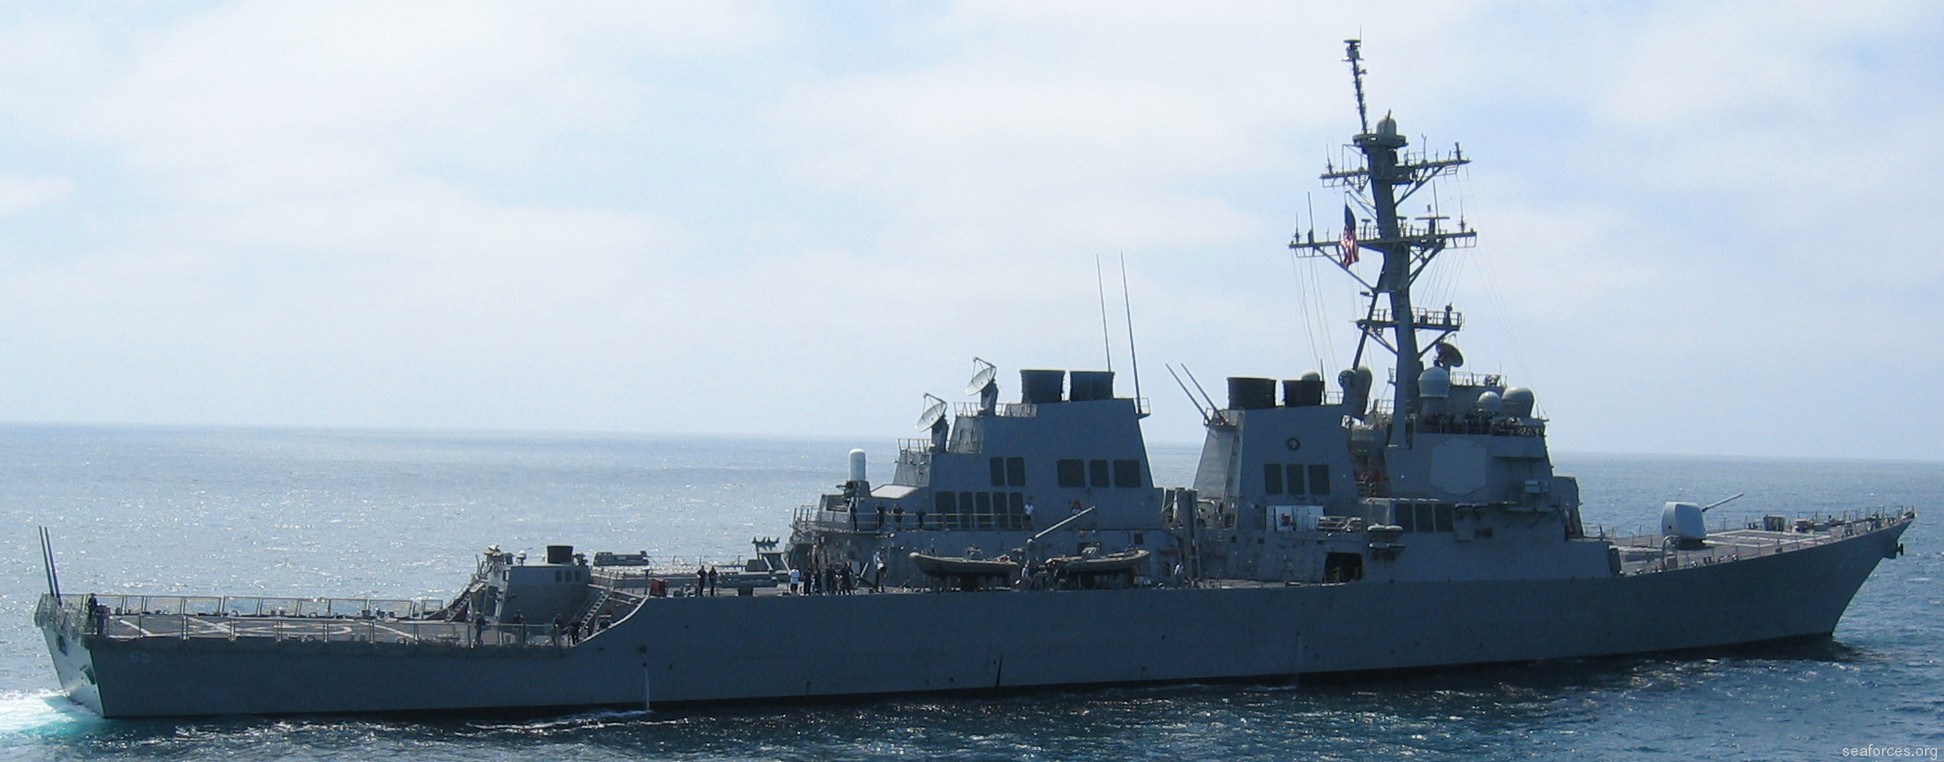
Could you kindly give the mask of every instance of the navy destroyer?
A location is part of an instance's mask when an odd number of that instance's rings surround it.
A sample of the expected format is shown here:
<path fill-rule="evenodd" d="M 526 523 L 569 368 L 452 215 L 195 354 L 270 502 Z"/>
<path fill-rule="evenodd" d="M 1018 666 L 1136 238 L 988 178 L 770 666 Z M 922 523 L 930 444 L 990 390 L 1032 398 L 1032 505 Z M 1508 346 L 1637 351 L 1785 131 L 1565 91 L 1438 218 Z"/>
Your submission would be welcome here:
<path fill-rule="evenodd" d="M 1401 219 L 1398 203 L 1468 161 L 1456 147 L 1447 154 L 1413 153 L 1391 116 L 1368 124 L 1357 42 L 1348 45 L 1360 123 L 1350 163 L 1322 175 L 1357 201 L 1340 232 L 1302 235 L 1290 248 L 1354 279 L 1370 300 L 1360 319 L 1358 359 L 1329 386 L 1319 371 L 1288 379 L 1229 377 L 1225 405 L 1200 395 L 1207 436 L 1193 485 L 1156 487 L 1141 430 L 1147 401 L 1117 393 L 1111 371 L 1021 370 L 1018 402 L 1002 402 L 996 366 L 979 360 L 964 404 L 932 398 L 919 424 L 927 436 L 899 443 L 891 482 L 873 485 L 858 450 L 840 487 L 797 512 L 787 537 L 758 538 L 754 558 L 728 569 L 658 568 L 641 554 L 587 553 L 552 545 L 540 559 L 490 546 L 470 582 L 449 601 L 63 594 L 48 553 L 49 589 L 34 613 L 65 693 L 105 717 L 413 711 L 539 710 L 1225 679 L 1261 680 L 1691 649 L 1831 635 L 1853 595 L 1916 517 L 1910 509 L 1803 518 L 1769 516 L 1749 526 L 1708 530 L 1701 504 L 1665 503 L 1658 533 L 1624 538 L 1586 530 L 1576 480 L 1554 473 L 1532 391 L 1468 371 L 1450 338 L 1464 326 L 1460 312 L 1414 305 L 1411 286 L 1441 252 L 1475 242 L 1464 221 Z M 1388 395 L 1379 395 L 1365 353 L 1391 355 Z"/>

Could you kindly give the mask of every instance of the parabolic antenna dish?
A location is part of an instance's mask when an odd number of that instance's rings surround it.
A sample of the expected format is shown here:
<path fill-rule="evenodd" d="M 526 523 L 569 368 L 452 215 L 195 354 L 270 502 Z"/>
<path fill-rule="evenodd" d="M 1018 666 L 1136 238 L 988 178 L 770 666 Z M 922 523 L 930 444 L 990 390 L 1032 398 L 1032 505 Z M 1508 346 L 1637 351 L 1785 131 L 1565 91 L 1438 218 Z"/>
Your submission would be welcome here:
<path fill-rule="evenodd" d="M 968 395 L 978 395 L 997 378 L 997 368 L 992 363 L 976 357 L 972 359 L 979 368 L 968 382 L 964 393 Z"/>
<path fill-rule="evenodd" d="M 915 428 L 921 430 L 927 430 L 944 417 L 948 406 L 945 401 L 927 393 L 923 397 L 930 402 L 915 424 Z"/>
<path fill-rule="evenodd" d="M 1464 362 L 1464 358 L 1461 352 L 1455 345 L 1443 341 L 1436 343 L 1436 358 L 1434 363 L 1448 368 L 1454 368 L 1462 366 Z"/>

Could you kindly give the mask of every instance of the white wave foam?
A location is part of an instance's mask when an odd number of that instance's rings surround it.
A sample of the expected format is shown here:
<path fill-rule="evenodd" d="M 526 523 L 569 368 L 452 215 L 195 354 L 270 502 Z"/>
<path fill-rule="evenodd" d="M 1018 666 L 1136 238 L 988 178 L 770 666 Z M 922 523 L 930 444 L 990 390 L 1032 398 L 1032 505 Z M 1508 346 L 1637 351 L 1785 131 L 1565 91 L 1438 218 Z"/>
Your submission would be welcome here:
<path fill-rule="evenodd" d="M 56 690 L 27 691 L 11 690 L 0 690 L 0 735 L 36 732 L 58 727 L 99 721 L 98 717 L 68 700 L 64 694 Z"/>

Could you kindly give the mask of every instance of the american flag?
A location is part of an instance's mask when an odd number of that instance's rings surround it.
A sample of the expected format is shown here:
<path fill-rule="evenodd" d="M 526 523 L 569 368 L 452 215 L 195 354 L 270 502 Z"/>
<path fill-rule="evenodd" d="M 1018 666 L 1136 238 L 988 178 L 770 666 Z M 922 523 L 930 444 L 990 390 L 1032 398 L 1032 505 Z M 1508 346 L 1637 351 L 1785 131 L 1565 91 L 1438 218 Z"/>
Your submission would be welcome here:
<path fill-rule="evenodd" d="M 1346 267 L 1355 264 L 1358 260 L 1358 246 L 1355 232 L 1356 228 L 1356 217 L 1347 203 L 1344 209 L 1345 223 L 1342 235 L 1339 241 L 1341 264 Z"/>

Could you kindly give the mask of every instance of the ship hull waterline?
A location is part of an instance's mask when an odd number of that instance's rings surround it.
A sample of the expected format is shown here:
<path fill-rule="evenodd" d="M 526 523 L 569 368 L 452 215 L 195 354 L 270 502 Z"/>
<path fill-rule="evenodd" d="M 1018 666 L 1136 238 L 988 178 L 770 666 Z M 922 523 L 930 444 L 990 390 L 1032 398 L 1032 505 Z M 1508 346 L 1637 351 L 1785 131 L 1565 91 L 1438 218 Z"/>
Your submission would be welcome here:
<path fill-rule="evenodd" d="M 1328 585 L 1021 592 L 1012 591 L 657 599 L 649 601 L 628 618 L 570 648 L 392 648 L 376 645 L 148 638 L 136 640 L 77 639 L 47 628 L 48 645 L 62 686 L 72 699 L 109 718 L 189 716 L 534 710 L 814 699 L 854 696 L 1203 681 L 1261 681 L 1713 648 L 1829 635 L 1876 563 L 1896 552 L 1906 521 L 1842 540 L 1766 556 L 1653 573 L 1586 579 L 1345 583 Z"/>

